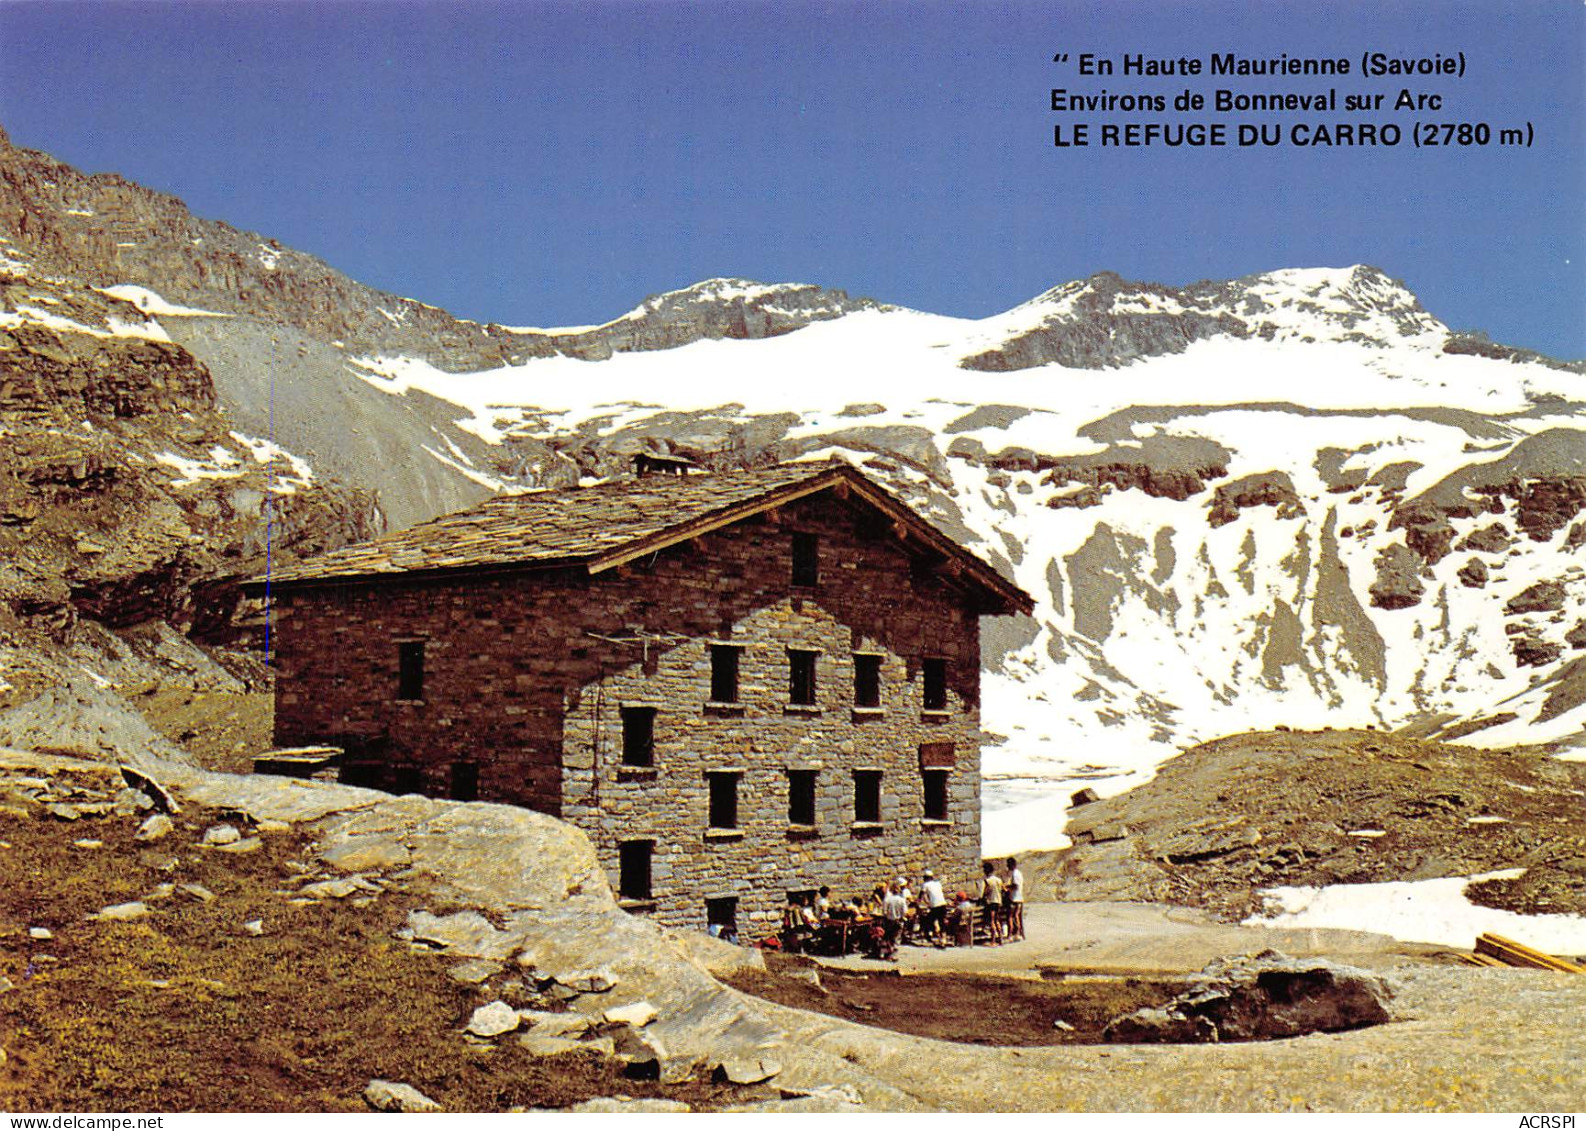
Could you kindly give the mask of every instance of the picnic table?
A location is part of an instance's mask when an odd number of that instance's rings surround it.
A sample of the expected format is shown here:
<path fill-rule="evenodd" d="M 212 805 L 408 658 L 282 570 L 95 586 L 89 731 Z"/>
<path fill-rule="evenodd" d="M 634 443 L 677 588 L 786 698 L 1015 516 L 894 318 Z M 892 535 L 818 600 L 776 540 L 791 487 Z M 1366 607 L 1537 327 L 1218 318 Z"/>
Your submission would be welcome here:
<path fill-rule="evenodd" d="M 857 915 L 850 917 L 836 917 L 823 920 L 820 932 L 816 936 L 817 943 L 824 942 L 836 956 L 848 955 L 854 949 L 859 940 L 868 938 L 875 916 Z"/>

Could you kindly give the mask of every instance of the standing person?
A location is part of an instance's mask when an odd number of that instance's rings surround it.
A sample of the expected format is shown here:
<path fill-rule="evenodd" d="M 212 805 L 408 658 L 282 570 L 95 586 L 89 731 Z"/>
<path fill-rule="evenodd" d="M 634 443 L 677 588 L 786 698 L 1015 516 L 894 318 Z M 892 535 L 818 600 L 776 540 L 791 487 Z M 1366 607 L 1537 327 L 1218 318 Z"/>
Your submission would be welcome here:
<path fill-rule="evenodd" d="M 986 860 L 983 864 L 983 874 L 981 894 L 981 904 L 986 913 L 988 929 L 993 946 L 1002 943 L 1002 904 L 1003 882 L 996 874 L 994 864 Z"/>
<path fill-rule="evenodd" d="M 933 941 L 938 948 L 945 946 L 945 922 L 948 908 L 947 899 L 941 882 L 935 878 L 932 870 L 926 869 L 923 874 L 922 897 L 925 908 L 924 934 Z"/>
<path fill-rule="evenodd" d="M 1007 860 L 1008 878 L 1004 896 L 1007 913 L 1007 927 L 1010 940 L 1016 939 L 1021 940 L 1025 937 L 1023 916 L 1024 904 L 1024 880 L 1015 857 L 1009 856 Z"/>
<path fill-rule="evenodd" d="M 875 886 L 870 898 L 866 912 L 873 916 L 881 916 L 883 904 L 887 893 L 887 885 L 883 883 Z"/>
<path fill-rule="evenodd" d="M 882 909 L 884 937 L 882 958 L 896 960 L 898 945 L 908 912 L 908 902 L 904 895 L 904 884 L 900 881 L 894 883 L 883 899 Z"/>

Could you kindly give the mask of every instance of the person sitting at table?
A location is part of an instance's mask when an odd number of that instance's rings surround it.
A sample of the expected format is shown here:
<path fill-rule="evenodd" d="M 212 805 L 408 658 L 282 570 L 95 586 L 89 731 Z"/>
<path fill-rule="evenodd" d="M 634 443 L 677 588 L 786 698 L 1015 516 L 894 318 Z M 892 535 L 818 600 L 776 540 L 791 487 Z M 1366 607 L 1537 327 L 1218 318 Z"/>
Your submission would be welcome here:
<path fill-rule="evenodd" d="M 958 891 L 954 897 L 953 925 L 955 946 L 972 948 L 974 940 L 974 930 L 976 907 L 966 892 Z"/>
<path fill-rule="evenodd" d="M 796 954 L 803 951 L 814 932 L 815 926 L 806 914 L 805 897 L 798 893 L 789 893 L 788 903 L 784 909 L 781 936 L 783 950 L 787 953 Z"/>
<path fill-rule="evenodd" d="M 799 897 L 799 912 L 802 923 L 812 930 L 820 928 L 822 917 L 817 911 L 814 897 L 807 893 Z"/>
<path fill-rule="evenodd" d="M 822 921 L 828 919 L 831 915 L 830 887 L 823 884 L 819 889 L 814 904 L 814 910 L 817 918 Z"/>

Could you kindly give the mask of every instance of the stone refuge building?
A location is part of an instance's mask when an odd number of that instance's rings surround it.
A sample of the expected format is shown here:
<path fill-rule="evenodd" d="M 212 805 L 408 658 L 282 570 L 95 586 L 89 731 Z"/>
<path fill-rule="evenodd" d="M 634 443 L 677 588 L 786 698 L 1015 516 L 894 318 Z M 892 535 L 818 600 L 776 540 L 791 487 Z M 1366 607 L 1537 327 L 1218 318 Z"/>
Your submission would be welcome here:
<path fill-rule="evenodd" d="M 1030 611 L 1030 597 L 844 461 L 711 474 L 651 474 L 589 487 L 496 497 L 474 508 L 298 564 L 249 583 L 272 604 L 276 674 L 275 741 L 280 745 L 330 744 L 346 750 L 342 780 L 397 791 L 524 805 L 571 821 L 591 836 L 623 905 L 674 926 L 729 922 L 754 935 L 776 920 L 788 894 L 828 884 L 842 896 L 930 866 L 949 883 L 966 883 L 980 871 L 979 617 Z"/>

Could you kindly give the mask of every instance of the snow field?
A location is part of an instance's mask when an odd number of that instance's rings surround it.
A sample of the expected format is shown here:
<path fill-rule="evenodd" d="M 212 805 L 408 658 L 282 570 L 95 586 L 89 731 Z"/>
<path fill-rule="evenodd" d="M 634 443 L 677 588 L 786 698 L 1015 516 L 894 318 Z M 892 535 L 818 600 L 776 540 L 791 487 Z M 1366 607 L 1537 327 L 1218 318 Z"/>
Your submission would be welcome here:
<path fill-rule="evenodd" d="M 1586 917 L 1560 914 L 1524 915 L 1472 904 L 1464 894 L 1468 884 L 1489 879 L 1515 878 L 1524 872 L 1522 868 L 1465 877 L 1363 884 L 1342 884 L 1325 887 L 1281 887 L 1262 890 L 1268 902 L 1267 913 L 1244 920 L 1247 926 L 1337 928 L 1386 934 L 1399 940 L 1471 949 L 1480 933 L 1495 933 L 1551 954 L 1568 957 L 1586 955 Z"/>

